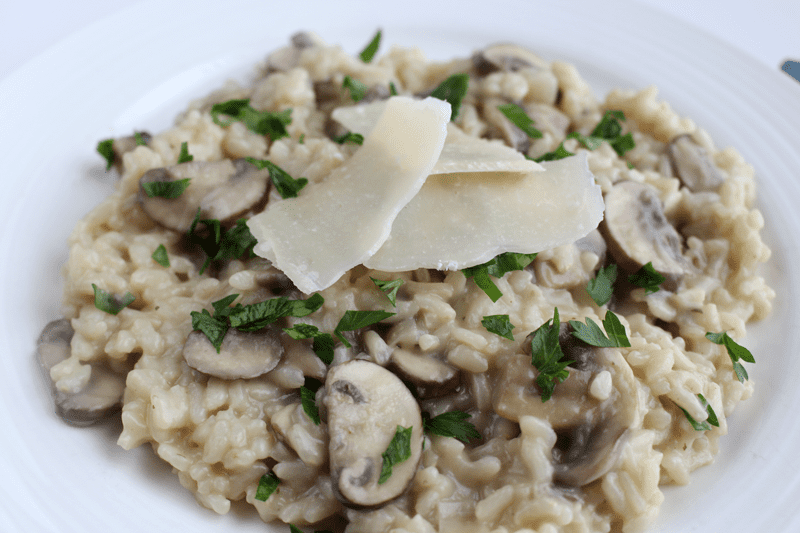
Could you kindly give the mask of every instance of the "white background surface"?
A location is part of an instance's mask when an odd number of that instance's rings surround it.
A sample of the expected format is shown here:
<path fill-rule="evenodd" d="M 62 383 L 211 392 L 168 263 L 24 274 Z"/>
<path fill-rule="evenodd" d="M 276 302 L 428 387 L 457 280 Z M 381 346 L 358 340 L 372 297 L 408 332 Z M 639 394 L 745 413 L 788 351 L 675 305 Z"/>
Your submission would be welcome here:
<path fill-rule="evenodd" d="M 647 4 L 709 33 L 736 47 L 771 67 L 779 68 L 786 59 L 800 60 L 800 7 L 794 0 L 629 0 L 635 3 Z M 0 34 L 0 79 L 67 36 L 143 0 L 3 0 L 0 4 L 0 19 L 3 23 L 3 30 Z M 375 10 L 379 4 L 378 0 L 364 2 Z M 465 0 L 464 5 L 486 5 L 469 0 Z"/>

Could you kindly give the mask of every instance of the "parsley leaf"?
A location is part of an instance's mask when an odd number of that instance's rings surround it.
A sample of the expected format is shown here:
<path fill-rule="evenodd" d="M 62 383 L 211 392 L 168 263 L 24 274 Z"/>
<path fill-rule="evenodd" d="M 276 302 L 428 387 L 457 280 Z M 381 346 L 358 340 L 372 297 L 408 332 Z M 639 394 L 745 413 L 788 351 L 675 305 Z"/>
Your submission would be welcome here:
<path fill-rule="evenodd" d="M 422 413 L 424 429 L 434 435 L 455 438 L 465 443 L 469 443 L 470 439 L 480 439 L 481 435 L 472 423 L 466 421 L 471 415 L 461 411 L 456 410 L 443 413 L 435 417 L 431 418 L 429 413 L 425 412 Z"/>
<path fill-rule="evenodd" d="M 291 108 L 281 112 L 257 111 L 249 105 L 250 99 L 235 99 L 213 105 L 210 111 L 213 121 L 224 128 L 236 121 L 242 122 L 249 130 L 259 134 L 269 136 L 272 141 L 288 136 L 286 126 L 291 124 Z M 231 120 L 224 121 L 220 119 L 221 114 L 228 116 Z"/>
<path fill-rule="evenodd" d="M 363 99 L 366 94 L 367 90 L 367 86 L 363 83 L 347 75 L 343 81 L 342 87 L 349 90 L 351 99 L 355 102 L 358 102 Z"/>
<path fill-rule="evenodd" d="M 451 120 L 454 120 L 458 115 L 463 98 L 466 96 L 470 76 L 466 73 L 452 75 L 442 82 L 431 94 L 431 96 L 448 102 L 451 106 Z"/>
<path fill-rule="evenodd" d="M 322 386 L 322 382 L 314 378 L 306 377 L 305 379 L 305 383 L 300 389 L 301 403 L 304 411 L 314 423 L 316 425 L 320 425 L 321 421 L 318 408 L 315 402 L 315 395 L 318 389 Z"/>
<path fill-rule="evenodd" d="M 134 132 L 134 138 L 136 146 L 147 146 L 147 142 L 145 140 L 142 135 L 142 132 Z"/>
<path fill-rule="evenodd" d="M 260 478 L 254 499 L 261 501 L 266 501 L 278 487 L 280 480 L 272 470 L 269 474 L 265 474 Z"/>
<path fill-rule="evenodd" d="M 376 34 L 370 42 L 362 51 L 359 55 L 360 59 L 365 63 L 371 62 L 379 47 L 381 41 L 382 33 L 379 29 Z"/>
<path fill-rule="evenodd" d="M 252 251 L 257 241 L 252 235 L 244 219 L 238 220 L 235 226 L 228 230 L 224 231 L 219 220 L 215 219 L 209 219 L 199 220 L 200 212 L 199 208 L 188 232 L 188 238 L 189 242 L 200 246 L 206 254 L 207 258 L 200 270 L 201 275 L 211 262 L 229 259 L 237 259 L 244 256 L 253 257 Z M 204 223 L 209 233 L 205 235 L 196 232 L 197 223 Z"/>
<path fill-rule="evenodd" d="M 697 394 L 698 397 L 702 405 L 706 410 L 708 414 L 708 419 L 702 422 L 697 422 L 685 409 L 681 408 L 687 419 L 693 428 L 697 431 L 711 430 L 711 426 L 719 427 L 718 419 L 713 409 L 706 399 L 702 394 Z"/>
<path fill-rule="evenodd" d="M 171 181 L 155 181 L 142 184 L 142 188 L 148 197 L 159 197 L 169 199 L 174 199 L 180 197 L 189 185 L 192 178 L 186 178 L 181 180 Z"/>
<path fill-rule="evenodd" d="M 396 298 L 399 288 L 405 282 L 401 279 L 387 280 L 380 280 L 370 277 L 373 282 L 380 290 L 384 292 L 391 303 L 396 307 Z"/>
<path fill-rule="evenodd" d="M 333 140 L 340 144 L 344 144 L 348 142 L 359 145 L 363 144 L 364 139 L 363 135 L 358 133 L 349 132 Z"/>
<path fill-rule="evenodd" d="M 664 282 L 666 278 L 661 274 L 656 271 L 652 265 L 652 262 L 648 262 L 635 273 L 627 277 L 629 282 L 634 285 L 645 289 L 646 294 L 650 294 L 659 291 L 659 285 Z"/>
<path fill-rule="evenodd" d="M 115 158 L 114 154 L 113 145 L 114 140 L 111 138 L 100 141 L 97 146 L 96 150 L 106 161 L 106 171 L 110 170 L 113 164 Z"/>
<path fill-rule="evenodd" d="M 542 398 L 542 402 L 547 402 L 551 397 L 557 382 L 561 383 L 570 375 L 566 367 L 574 361 L 562 361 L 564 355 L 559 342 L 560 323 L 558 309 L 555 307 L 552 322 L 550 318 L 532 334 L 531 346 L 532 352 L 532 363 L 539 373 L 536 379 Z"/>
<path fill-rule="evenodd" d="M 489 277 L 490 275 L 497 278 L 502 278 L 507 272 L 523 269 L 534 260 L 537 254 L 526 254 L 507 252 L 499 255 L 487 262 L 479 265 L 462 269 L 462 271 L 467 278 L 473 278 L 474 282 L 495 302 L 502 296 L 502 293 L 492 281 Z"/>
<path fill-rule="evenodd" d="M 318 310 L 324 302 L 323 297 L 317 293 L 305 300 L 291 300 L 285 297 L 278 297 L 248 305 L 235 307 L 229 314 L 230 325 L 235 328 L 247 332 L 257 331 L 281 318 L 290 316 L 300 318 Z"/>
<path fill-rule="evenodd" d="M 602 322 L 608 336 L 607 338 L 596 322 L 586 316 L 586 324 L 576 321 L 568 321 L 575 331 L 571 332 L 573 336 L 592 346 L 605 347 L 630 347 L 631 345 L 627 337 L 624 327 L 617 316 L 612 311 L 607 311 L 605 317 Z"/>
<path fill-rule="evenodd" d="M 389 88 L 390 96 L 394 96 L 398 95 L 398 92 L 394 82 L 389 82 Z"/>
<path fill-rule="evenodd" d="M 510 340 L 514 340 L 512 333 L 514 327 L 510 320 L 509 315 L 494 315 L 484 316 L 481 323 L 488 331 Z"/>
<path fill-rule="evenodd" d="M 575 155 L 575 154 L 565 149 L 563 142 L 553 151 L 548 152 L 537 158 L 532 159 L 536 162 L 554 161 L 558 160 Z"/>
<path fill-rule="evenodd" d="M 179 164 L 193 161 L 194 157 L 188 151 L 188 142 L 182 142 L 178 159 L 177 163 Z"/>
<path fill-rule="evenodd" d="M 725 346 L 733 365 L 734 370 L 738 380 L 743 383 L 749 378 L 748 374 L 744 367 L 739 361 L 742 360 L 751 363 L 755 363 L 752 353 L 746 348 L 735 342 L 725 331 L 717 333 L 707 332 L 705 336 L 712 342 L 716 344 Z"/>
<path fill-rule="evenodd" d="M 212 316 L 205 308 L 200 312 L 192 311 L 190 314 L 192 318 L 192 328 L 205 334 L 208 339 L 215 348 L 218 354 L 220 351 L 221 345 L 229 328 L 228 323 L 223 319 L 216 316 Z"/>
<path fill-rule="evenodd" d="M 167 251 L 164 245 L 160 244 L 156 249 L 151 256 L 154 261 L 160 265 L 164 267 L 169 267 L 170 263 Z"/>
<path fill-rule="evenodd" d="M 380 310 L 372 311 L 358 311 L 348 310 L 341 318 L 334 331 L 334 335 L 338 338 L 349 348 L 351 345 L 341 333 L 345 331 L 351 331 L 363 328 L 384 320 L 384 319 L 395 315 L 395 313 Z"/>
<path fill-rule="evenodd" d="M 300 529 L 296 526 L 292 524 L 289 524 L 290 532 L 291 533 L 303 533 L 301 529 Z"/>
<path fill-rule="evenodd" d="M 511 103 L 498 106 L 498 108 L 513 124 L 525 133 L 528 137 L 537 139 L 543 136 L 542 132 L 533 126 L 534 122 L 519 105 Z"/>
<path fill-rule="evenodd" d="M 268 168 L 271 180 L 283 199 L 297 197 L 300 190 L 307 185 L 308 181 L 306 178 L 302 178 L 294 179 L 284 170 L 268 160 L 261 160 L 250 157 L 247 157 L 246 160 L 260 169 Z"/>
<path fill-rule="evenodd" d="M 317 327 L 309 324 L 299 323 L 290 328 L 284 328 L 284 332 L 294 339 L 298 340 L 314 338 L 312 348 L 315 353 L 324 363 L 329 365 L 333 361 L 334 353 L 334 340 L 331 334 L 320 332 Z"/>
<path fill-rule="evenodd" d="M 621 136 L 622 126 L 619 120 L 624 121 L 625 117 L 623 112 L 618 110 L 608 110 L 588 137 L 577 132 L 570 133 L 566 138 L 574 138 L 590 150 L 595 150 L 601 145 L 603 141 L 608 141 L 612 147 L 621 157 L 626 152 L 636 146 L 631 133 Z"/>
<path fill-rule="evenodd" d="M 392 473 L 393 466 L 403 462 L 411 457 L 411 446 L 410 444 L 412 431 L 412 427 L 404 428 L 398 425 L 394 436 L 382 456 L 383 460 L 380 474 L 378 484 L 383 484 L 388 480 Z"/>
<path fill-rule="evenodd" d="M 93 282 L 92 286 L 94 293 L 94 303 L 96 308 L 109 314 L 116 315 L 123 309 L 131 304 L 136 299 L 130 292 L 126 292 L 122 298 L 118 298 L 106 291 L 98 287 Z"/>
<path fill-rule="evenodd" d="M 598 306 L 602 306 L 609 302 L 613 294 L 613 286 L 617 278 L 618 272 L 618 268 L 616 264 L 612 264 L 600 269 L 595 277 L 588 282 L 586 291 Z"/>

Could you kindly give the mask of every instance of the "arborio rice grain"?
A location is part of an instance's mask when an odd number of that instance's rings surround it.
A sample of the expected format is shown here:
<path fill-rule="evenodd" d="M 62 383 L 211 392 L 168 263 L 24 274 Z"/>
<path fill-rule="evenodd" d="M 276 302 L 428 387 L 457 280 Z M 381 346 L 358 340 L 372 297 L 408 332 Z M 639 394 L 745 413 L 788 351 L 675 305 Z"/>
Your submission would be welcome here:
<path fill-rule="evenodd" d="M 503 68 L 487 65 L 483 55 L 441 63 L 428 62 L 420 50 L 395 47 L 369 64 L 305 34 L 279 55 L 272 54 L 252 87 L 230 84 L 188 107 L 172 128 L 123 153 L 118 190 L 78 223 L 69 240 L 63 313 L 74 331 L 68 358 L 51 368 L 51 378 L 60 394 L 81 391 L 103 367 L 125 381 L 119 444 L 127 450 L 149 443 L 202 505 L 218 513 L 228 513 L 232 500 L 247 499 L 263 519 L 306 526 L 338 516 L 346 519 L 324 522 L 349 532 L 644 532 L 655 518 L 663 499 L 660 485 L 688 483 L 690 471 L 712 462 L 735 406 L 754 392 L 750 381 L 738 381 L 726 348 L 707 339 L 706 332 L 727 332 L 734 340 L 744 337 L 746 322 L 768 316 L 774 294 L 756 270 L 771 254 L 759 235 L 764 220 L 754 205 L 756 191 L 753 170 L 732 147 L 719 151 L 705 132 L 657 99 L 656 88 L 612 92 L 600 103 L 571 64 L 540 61 Z M 346 75 L 368 86 L 367 100 L 388 97 L 390 84 L 401 94 L 427 94 L 452 73 L 469 72 L 469 89 L 455 123 L 470 135 L 502 139 L 534 158 L 557 149 L 588 153 L 589 166 L 605 195 L 621 182 L 643 184 L 657 195 L 668 223 L 680 232 L 679 252 L 686 270 L 651 294 L 626 282 L 629 272 L 621 269 L 613 301 L 598 307 L 585 290 L 601 266 L 618 262 L 598 232 L 592 247 L 581 241 L 541 252 L 529 266 L 493 280 L 504 295 L 495 303 L 461 271 L 420 270 L 389 274 L 357 266 L 323 292 L 323 308 L 305 317 L 280 319 L 281 329 L 302 322 L 331 333 L 346 310 L 384 310 L 397 313 L 378 324 L 347 334 L 352 349 L 337 341 L 330 366 L 316 356 L 311 339 L 295 340 L 276 328 L 283 350 L 279 364 L 267 373 L 248 379 L 220 379 L 189 367 L 182 350 L 192 329 L 192 314 L 233 293 L 244 306 L 276 297 L 305 298 L 280 271 L 258 256 L 215 262 L 201 274 L 204 255 L 187 243 L 185 233 L 165 228 L 146 214 L 137 198 L 140 178 L 149 170 L 176 165 L 183 142 L 196 162 L 249 157 L 268 160 L 314 187 L 359 148 L 332 140 L 339 132 L 329 113 L 336 107 L 354 104 L 342 84 Z M 414 478 L 400 497 L 372 509 L 344 503 L 331 477 L 325 386 L 315 395 L 322 422 L 317 426 L 301 405 L 300 389 L 310 377 L 324 382 L 328 371 L 357 358 L 400 372 L 430 416 L 454 410 L 464 411 L 482 436 L 467 442 L 428 433 Z M 553 317 L 557 307 L 563 324 L 569 320 L 601 322 L 609 308 L 618 315 L 632 346 L 594 350 L 592 371 L 570 368 L 571 378 L 557 385 L 552 399 L 542 403 L 531 360 L 530 334 Z M 209 113 L 213 104 L 246 97 L 255 110 L 292 111 L 287 136 L 273 141 L 238 122 L 220 126 Z M 685 185 L 666 153 L 682 135 L 704 151 L 723 181 L 695 192 Z M 607 141 L 590 151 L 568 132 L 590 133 L 608 109 L 624 112 L 623 133 L 631 133 L 636 145 L 621 157 Z M 495 106 L 511 102 L 518 104 L 533 118 L 542 138 L 521 139 Z M 398 371 L 402 356 L 446 369 L 452 378 L 437 386 Z M 114 316 L 95 307 L 92 284 L 114 295 L 134 294 L 135 302 Z M 514 341 L 488 331 L 481 322 L 488 315 L 509 315 Z M 709 415 L 697 395 L 702 394 L 717 415 L 719 427 L 695 431 L 683 411 L 700 422 Z M 370 279 L 403 279 L 394 307 Z M 260 479 L 270 472 L 281 481 L 265 502 L 255 499 Z M 163 244 L 170 266 L 158 265 L 151 255 Z M 273 187 L 268 202 L 282 201 Z M 583 455 L 569 463 L 569 450 Z M 609 427 L 620 431 L 608 442 Z"/>

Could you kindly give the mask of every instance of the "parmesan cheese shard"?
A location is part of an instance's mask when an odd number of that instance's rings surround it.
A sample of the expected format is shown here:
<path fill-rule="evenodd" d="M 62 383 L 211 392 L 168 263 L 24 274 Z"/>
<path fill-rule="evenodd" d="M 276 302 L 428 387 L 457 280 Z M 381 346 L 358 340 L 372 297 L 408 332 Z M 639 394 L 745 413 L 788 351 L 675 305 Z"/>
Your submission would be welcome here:
<path fill-rule="evenodd" d="M 523 174 L 503 172 L 443 174 L 429 177 L 420 191 L 396 218 L 389 238 L 381 248 L 363 264 L 370 268 L 391 272 L 427 268 L 443 270 L 455 270 L 483 263 L 503 252 L 534 253 L 573 242 L 596 228 L 603 217 L 604 205 L 601 190 L 589 169 L 586 151 L 558 161 L 543 163 L 544 171 Z"/>
<path fill-rule="evenodd" d="M 498 140 L 493 141 L 468 135 L 451 123 L 448 126 L 447 137 L 441 155 L 430 174 L 470 172 L 530 172 L 544 169 L 541 165 L 525 158 L 523 154 Z M 337 108 L 333 110 L 332 117 L 352 132 L 366 135 L 372 130 L 385 104 L 384 100 L 370 103 Z"/>
<path fill-rule="evenodd" d="M 386 101 L 385 108 L 362 145 L 347 162 L 338 167 L 321 182 L 303 190 L 298 198 L 276 202 L 247 222 L 249 229 L 258 242 L 255 253 L 269 259 L 292 280 L 301 291 L 308 293 L 324 289 L 336 282 L 346 271 L 362 263 L 380 248 L 389 235 L 394 219 L 404 206 L 416 195 L 438 159 L 443 147 L 451 112 L 449 103 L 433 98 L 421 100 L 398 95 Z"/>

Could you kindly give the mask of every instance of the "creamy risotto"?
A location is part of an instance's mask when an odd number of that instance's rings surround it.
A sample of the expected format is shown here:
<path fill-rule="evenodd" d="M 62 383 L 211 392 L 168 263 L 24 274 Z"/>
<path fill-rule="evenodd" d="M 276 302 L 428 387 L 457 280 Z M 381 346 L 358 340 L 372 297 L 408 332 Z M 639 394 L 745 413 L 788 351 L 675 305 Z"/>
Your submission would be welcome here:
<path fill-rule="evenodd" d="M 756 270 L 771 254 L 762 241 L 753 170 L 733 148 L 718 149 L 704 131 L 657 99 L 656 89 L 614 90 L 600 102 L 574 67 L 508 44 L 490 46 L 463 59 L 431 63 L 420 50 L 396 47 L 374 57 L 369 47 L 357 57 L 304 32 L 266 58 L 251 86 L 229 83 L 186 109 L 166 132 L 107 140 L 97 147 L 122 176 L 115 192 L 77 224 L 70 238 L 62 319 L 47 325 L 39 341 L 39 355 L 52 380 L 57 412 L 70 423 L 84 424 L 121 412 L 120 447 L 151 446 L 203 506 L 217 513 L 229 512 L 231 501 L 245 499 L 263 519 L 311 529 L 355 532 L 646 532 L 663 502 L 662 485 L 689 483 L 691 471 L 712 462 L 736 405 L 754 392 L 745 369 L 754 359 L 740 344 L 747 322 L 768 316 L 774 294 Z"/>

